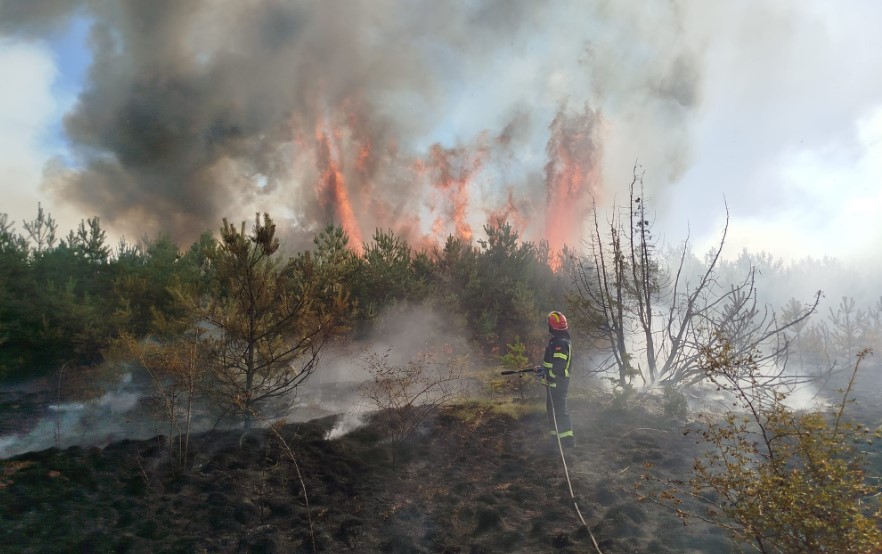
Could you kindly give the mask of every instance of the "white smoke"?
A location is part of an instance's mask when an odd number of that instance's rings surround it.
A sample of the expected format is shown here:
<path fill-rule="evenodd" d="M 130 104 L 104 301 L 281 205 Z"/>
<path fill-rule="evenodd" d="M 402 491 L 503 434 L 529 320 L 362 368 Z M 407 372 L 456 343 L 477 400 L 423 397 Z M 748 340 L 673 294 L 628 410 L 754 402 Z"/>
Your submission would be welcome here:
<path fill-rule="evenodd" d="M 334 426 L 326 435 L 326 440 L 333 440 L 341 437 L 357 429 L 365 424 L 365 412 L 360 409 L 355 409 L 348 412 L 338 419 Z"/>
<path fill-rule="evenodd" d="M 53 447 L 65 448 L 76 445 L 94 445 L 101 446 L 125 438 L 148 438 L 157 434 L 159 425 L 156 421 L 144 418 L 143 414 L 131 414 L 144 394 L 133 382 L 132 373 L 125 373 L 113 387 L 95 399 L 52 404 L 46 407 L 46 411 L 33 426 L 26 431 L 0 436 L 0 458 L 6 458 L 30 451 L 42 450 Z"/>
<path fill-rule="evenodd" d="M 323 353 L 315 373 L 277 406 L 269 407 L 267 421 L 282 419 L 304 421 L 339 414 L 337 422 L 327 435 L 328 439 L 338 438 L 363 425 L 372 407 L 362 397 L 361 386 L 371 378 L 363 360 L 368 353 L 385 354 L 390 364 L 402 365 L 422 354 L 431 354 L 440 362 L 446 356 L 473 355 L 455 320 L 441 309 L 428 305 L 397 305 L 380 315 L 363 340 L 330 347 Z M 49 404 L 36 422 L 28 428 L 0 437 L 0 459 L 27 452 L 54 447 L 85 446 L 101 446 L 123 439 L 145 439 L 169 432 L 169 424 L 148 402 L 156 395 L 149 378 L 140 378 L 131 371 L 126 371 L 101 395 L 87 400 L 77 399 Z M 238 427 L 242 423 L 224 422 L 220 425 L 211 408 L 201 401 L 194 410 L 191 432 L 196 433 L 218 427 Z"/>

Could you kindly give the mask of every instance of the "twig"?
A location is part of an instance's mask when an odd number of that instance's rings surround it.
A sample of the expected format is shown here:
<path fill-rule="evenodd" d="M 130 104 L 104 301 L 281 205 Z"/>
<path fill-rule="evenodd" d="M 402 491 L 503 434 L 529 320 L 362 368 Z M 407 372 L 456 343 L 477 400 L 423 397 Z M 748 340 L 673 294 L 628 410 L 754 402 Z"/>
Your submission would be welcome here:
<path fill-rule="evenodd" d="M 625 437 L 631 433 L 636 431 L 647 430 L 660 432 L 664 433 L 668 433 L 670 431 L 658 429 L 645 427 L 639 427 L 641 428 L 636 428 L 629 431 L 624 434 L 620 437 L 619 436 L 620 439 Z"/>
<path fill-rule="evenodd" d="M 857 353 L 857 359 L 846 389 L 845 391 L 835 420 L 833 437 L 835 438 L 839 430 L 841 417 L 847 403 L 847 399 L 853 387 L 861 362 L 868 356 L 872 355 L 872 349 L 866 348 Z"/>
<path fill-rule="evenodd" d="M 145 483 L 146 491 L 146 497 L 148 517 L 148 521 L 153 521 L 152 499 L 151 494 L 151 480 L 148 475 L 143 465 L 142 465 L 140 457 L 136 458 L 136 462 L 139 468 L 143 479 Z"/>
<path fill-rule="evenodd" d="M 297 476 L 300 482 L 304 497 L 313 552 L 317 552 L 315 536 L 313 524 L 311 516 L 311 511 L 307 489 L 295 455 L 293 451 L 278 429 L 276 423 L 269 427 L 279 441 L 293 465 Z"/>
<path fill-rule="evenodd" d="M 56 448 L 61 448 L 61 395 L 62 379 L 63 373 L 69 362 L 65 362 L 59 370 L 58 378 L 56 407 L 55 428 L 55 438 Z"/>

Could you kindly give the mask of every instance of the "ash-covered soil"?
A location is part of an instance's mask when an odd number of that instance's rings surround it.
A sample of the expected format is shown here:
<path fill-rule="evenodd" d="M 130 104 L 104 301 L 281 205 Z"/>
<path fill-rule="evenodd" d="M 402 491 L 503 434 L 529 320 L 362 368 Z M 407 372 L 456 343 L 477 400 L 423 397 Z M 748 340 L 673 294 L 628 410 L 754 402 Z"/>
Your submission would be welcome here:
<path fill-rule="evenodd" d="M 325 440 L 337 417 L 284 426 L 280 431 L 296 454 L 303 484 L 280 441 L 269 430 L 209 432 L 192 437 L 190 463 L 184 470 L 171 463 L 165 438 L 117 442 L 102 448 L 49 449 L 0 460 L 0 550 L 12 552 L 424 552 L 455 553 L 510 552 L 595 552 L 589 536 L 575 514 L 558 453 L 547 448 L 545 416 L 538 410 L 514 419 L 489 404 L 469 404 L 445 409 L 399 450 L 393 467 L 392 448 L 376 420 L 338 439 Z M 697 447 L 693 435 L 685 436 L 682 425 L 645 406 L 614 411 L 599 400 L 577 395 L 570 402 L 580 444 L 566 455 L 579 506 L 604 553 L 727 552 L 732 548 L 722 532 L 697 520 L 685 526 L 670 511 L 637 501 L 632 487 L 648 462 L 660 476 L 687 477 Z"/>

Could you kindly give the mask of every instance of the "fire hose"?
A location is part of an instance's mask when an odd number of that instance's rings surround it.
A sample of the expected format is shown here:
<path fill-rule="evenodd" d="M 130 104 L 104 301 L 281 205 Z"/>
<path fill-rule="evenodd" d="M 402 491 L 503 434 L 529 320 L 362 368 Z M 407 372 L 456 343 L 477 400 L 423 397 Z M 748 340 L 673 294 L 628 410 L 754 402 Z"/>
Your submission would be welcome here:
<path fill-rule="evenodd" d="M 587 531 L 598 554 L 603 554 L 595 538 L 583 516 L 578 506 L 575 496 L 562 445 L 559 434 L 559 429 L 553 400 L 551 396 L 550 388 L 546 383 L 545 385 L 548 405 L 550 406 L 555 429 L 555 435 L 569 491 L 576 512 L 579 519 Z M 503 375 L 508 375 L 535 372 L 536 370 L 531 368 L 516 370 L 505 370 L 500 373 Z"/>
<path fill-rule="evenodd" d="M 515 374 L 530 373 L 535 372 L 535 368 L 525 368 L 527 369 L 509 370 L 503 370 L 500 375 L 510 375 Z"/>

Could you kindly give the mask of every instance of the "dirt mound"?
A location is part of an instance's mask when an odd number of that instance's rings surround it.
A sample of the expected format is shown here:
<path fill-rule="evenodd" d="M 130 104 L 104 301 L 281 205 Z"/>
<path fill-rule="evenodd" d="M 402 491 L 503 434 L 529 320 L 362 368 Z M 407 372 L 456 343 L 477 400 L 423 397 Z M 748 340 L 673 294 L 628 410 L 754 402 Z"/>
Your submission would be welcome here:
<path fill-rule="evenodd" d="M 558 453 L 547 447 L 545 414 L 535 412 L 514 419 L 489 404 L 449 407 L 421 428 L 416 438 L 397 448 L 382 439 L 386 434 L 374 421 L 341 438 L 329 441 L 324 438 L 337 419 L 333 417 L 287 426 L 280 431 L 296 454 L 303 484 L 277 438 L 269 431 L 207 433 L 192 438 L 192 463 L 183 471 L 170 462 L 167 440 L 123 441 L 100 448 L 75 448 L 28 453 L 0 463 L 0 543 L 22 552 L 432 552 L 463 553 L 500 552 L 593 552 L 590 537 L 575 515 Z M 587 398 L 573 398 L 570 405 L 580 444 L 566 455 L 579 505 L 604 552 L 727 552 L 729 543 L 718 530 L 700 525 L 685 527 L 671 513 L 637 501 L 631 490 L 646 462 L 673 476 L 688 473 L 695 442 L 682 434 L 682 425 L 644 410 L 616 411 L 601 406 Z"/>

